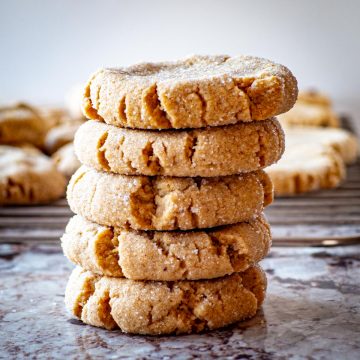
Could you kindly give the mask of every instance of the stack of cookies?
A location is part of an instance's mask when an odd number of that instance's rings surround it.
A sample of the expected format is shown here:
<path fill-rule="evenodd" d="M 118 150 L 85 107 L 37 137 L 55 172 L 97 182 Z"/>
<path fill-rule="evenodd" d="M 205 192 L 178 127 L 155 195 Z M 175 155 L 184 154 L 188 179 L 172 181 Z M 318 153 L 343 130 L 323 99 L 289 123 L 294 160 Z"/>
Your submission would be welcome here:
<path fill-rule="evenodd" d="M 92 76 L 85 89 L 83 108 L 87 117 L 91 119 L 81 126 L 75 137 L 75 150 L 83 166 L 74 174 L 68 187 L 68 200 L 71 208 L 77 215 L 70 220 L 62 240 L 64 254 L 78 266 L 73 272 L 67 286 L 65 300 L 68 309 L 85 323 L 109 329 L 119 328 L 125 332 L 141 334 L 189 333 L 218 328 L 253 316 L 264 300 L 266 285 L 265 275 L 257 263 L 267 255 L 271 242 L 269 226 L 262 214 L 264 207 L 272 202 L 272 183 L 262 169 L 278 161 L 284 150 L 284 135 L 278 121 L 271 117 L 292 108 L 297 96 L 297 81 L 287 68 L 264 59 L 245 56 L 195 56 L 177 62 L 167 63 L 144 63 L 125 68 L 100 70 Z"/>

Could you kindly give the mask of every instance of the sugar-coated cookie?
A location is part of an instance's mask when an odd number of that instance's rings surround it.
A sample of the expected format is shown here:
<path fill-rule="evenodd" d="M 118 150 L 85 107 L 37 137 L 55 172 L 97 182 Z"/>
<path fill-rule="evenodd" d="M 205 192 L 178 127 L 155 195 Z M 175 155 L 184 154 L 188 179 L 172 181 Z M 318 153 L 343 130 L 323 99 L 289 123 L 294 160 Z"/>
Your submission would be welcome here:
<path fill-rule="evenodd" d="M 34 145 L 38 147 L 42 146 L 47 128 L 43 118 L 35 108 L 24 103 L 17 103 L 17 104 L 0 108 L 0 144 L 6 144 L 10 145 L 22 143 L 26 143 Z"/>
<path fill-rule="evenodd" d="M 85 269 L 101 275 L 117 277 L 124 277 L 134 280 L 147 280 L 170 281 L 209 279 L 229 275 L 235 272 L 245 271 L 248 267 L 262 260 L 268 253 L 271 243 L 271 237 L 269 225 L 262 215 L 250 221 L 211 229 L 181 232 L 147 231 L 135 231 L 130 229 L 102 226 L 88 221 L 77 215 L 71 219 L 61 240 L 64 253 L 71 261 Z"/>
<path fill-rule="evenodd" d="M 210 177 L 230 175 L 258 170 L 270 165 L 280 159 L 284 149 L 284 134 L 278 121 L 274 118 L 259 122 L 243 123 L 219 127 L 212 127 L 187 131 L 183 130 L 150 131 L 127 129 L 123 129 L 96 121 L 87 121 L 80 127 L 75 136 L 75 151 L 81 163 L 100 170 L 129 175 L 161 175 L 183 177 Z"/>
<path fill-rule="evenodd" d="M 75 154 L 73 143 L 68 143 L 59 149 L 52 155 L 52 159 L 54 162 L 58 170 L 68 179 L 72 176 L 81 165 Z"/>
<path fill-rule="evenodd" d="M 224 177 L 208 178 L 185 178 L 163 177 L 129 176 L 101 172 L 82 166 L 73 176 L 68 187 L 67 196 L 70 207 L 76 213 L 91 221 L 104 225 L 123 227 L 128 226 L 140 230 L 185 230 L 218 226 L 249 220 L 260 214 L 265 206 L 272 202 L 272 184 L 268 176 L 262 171 Z"/>
<path fill-rule="evenodd" d="M 17 204 L 25 204 L 46 203 L 57 199 L 63 196 L 65 191 L 66 181 L 64 177 L 56 168 L 50 159 L 37 150 L 30 148 L 21 148 L 4 145 L 0 147 L 0 205 Z"/>
<path fill-rule="evenodd" d="M 280 161 L 265 170 L 270 176 L 274 185 L 275 194 L 281 196 L 290 196 L 316 190 L 334 188 L 338 186 L 345 176 L 345 169 L 344 162 L 338 153 L 330 147 L 325 145 L 313 143 L 299 145 L 294 146 L 288 145 L 284 154 Z"/>
<path fill-rule="evenodd" d="M 84 90 L 83 110 L 86 117 L 104 121 L 115 126 L 144 129 L 195 128 L 210 126 L 216 126 L 266 119 L 289 110 L 297 99 L 297 83 L 295 78 L 286 67 L 261 58 L 246 56 L 193 56 L 176 62 L 142 63 L 128 67 L 100 70 L 91 77 Z"/>
<path fill-rule="evenodd" d="M 65 303 L 69 311 L 83 322 L 91 325 L 108 329 L 119 329 L 127 333 L 156 335 L 165 334 L 176 334 L 198 332 L 220 328 L 254 316 L 265 298 L 266 284 L 266 276 L 260 267 L 254 266 L 243 272 L 220 278 L 209 280 L 169 282 L 141 281 L 110 277 L 103 277 L 77 267 L 71 275 L 65 293 Z"/>

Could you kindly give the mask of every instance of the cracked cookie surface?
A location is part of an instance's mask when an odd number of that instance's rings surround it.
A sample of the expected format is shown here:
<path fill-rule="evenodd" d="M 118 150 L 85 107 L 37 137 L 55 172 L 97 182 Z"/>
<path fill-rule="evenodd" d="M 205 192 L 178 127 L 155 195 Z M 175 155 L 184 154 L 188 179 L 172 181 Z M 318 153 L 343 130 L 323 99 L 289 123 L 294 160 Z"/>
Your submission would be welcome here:
<path fill-rule="evenodd" d="M 67 198 L 72 211 L 91 221 L 104 225 L 123 227 L 129 226 L 137 230 L 188 230 L 196 228 L 205 228 L 235 223 L 251 219 L 260 214 L 265 206 L 271 203 L 273 198 L 273 190 L 271 181 L 267 174 L 261 170 L 249 173 L 224 177 L 204 178 L 189 178 L 130 176 L 101 172 L 82 165 L 73 176 L 68 186 Z"/>
<path fill-rule="evenodd" d="M 298 89 L 296 79 L 286 67 L 261 58 L 246 56 L 194 56 L 174 62 L 146 63 L 115 69 L 101 69 L 91 77 L 84 91 L 83 110 L 86 117 L 103 121 L 114 126 L 144 129 L 196 128 L 210 126 L 218 126 L 254 120 L 263 120 L 289 110 L 296 101 Z"/>
<path fill-rule="evenodd" d="M 266 276 L 259 266 L 252 266 L 244 272 L 212 280 L 165 282 L 148 281 L 144 282 L 112 277 L 102 277 L 78 267 L 71 274 L 65 293 L 65 304 L 72 314 L 83 322 L 91 325 L 108 329 L 119 329 L 127 333 L 156 335 L 165 334 L 176 334 L 198 332 L 220 328 L 254 316 L 264 300 L 266 288 Z"/>
<path fill-rule="evenodd" d="M 271 237 L 269 225 L 262 215 L 251 221 L 210 229 L 182 232 L 137 231 L 130 229 L 102 226 L 84 219 L 77 215 L 71 219 L 61 240 L 64 253 L 71 261 L 85 269 L 101 275 L 116 277 L 124 277 L 134 280 L 149 280 L 168 281 L 210 279 L 244 271 L 250 266 L 262 260 L 268 253 L 271 243 Z"/>
<path fill-rule="evenodd" d="M 123 129 L 92 120 L 88 121 L 80 127 L 75 136 L 75 151 L 80 161 L 84 164 L 99 170 L 129 175 L 159 175 L 183 177 L 194 177 L 198 176 L 207 177 L 223 176 L 258 170 L 278 161 L 284 150 L 284 134 L 278 121 L 274 118 L 258 122 L 184 131 L 179 130 L 151 131 Z"/>
<path fill-rule="evenodd" d="M 63 196 L 65 192 L 66 181 L 64 176 L 58 171 L 50 159 L 34 148 L 20 148 L 2 145 L 0 148 L 0 204 L 4 205 L 11 204 L 32 204 L 49 202 L 57 199 Z"/>

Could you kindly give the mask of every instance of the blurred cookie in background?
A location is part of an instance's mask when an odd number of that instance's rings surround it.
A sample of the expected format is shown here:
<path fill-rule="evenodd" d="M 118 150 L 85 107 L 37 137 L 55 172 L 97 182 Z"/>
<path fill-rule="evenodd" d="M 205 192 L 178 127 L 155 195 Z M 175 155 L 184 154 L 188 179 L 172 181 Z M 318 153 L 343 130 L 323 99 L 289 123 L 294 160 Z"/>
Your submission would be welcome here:
<path fill-rule="evenodd" d="M 318 90 L 314 89 L 311 89 L 307 90 L 299 91 L 298 98 L 297 100 L 302 103 L 318 105 L 321 105 L 326 107 L 330 107 L 332 106 L 332 102 L 329 96 L 326 94 Z"/>
<path fill-rule="evenodd" d="M 359 149 L 358 141 L 355 135 L 344 129 L 338 128 L 302 127 L 299 126 L 295 127 L 289 127 L 284 129 L 286 137 L 286 147 L 294 147 L 309 144 L 319 144 L 330 147 L 338 153 L 346 164 L 351 164 L 355 162 L 357 158 Z"/>
<path fill-rule="evenodd" d="M 278 116 L 278 118 L 283 125 L 288 126 L 310 126 L 333 127 L 339 127 L 340 123 L 339 118 L 332 108 L 332 104 L 330 98 L 326 95 L 315 90 L 311 90 L 307 91 L 300 91 L 298 97 L 297 101 L 292 109 L 285 113 Z"/>
<path fill-rule="evenodd" d="M 68 143 L 56 151 L 52 156 L 52 158 L 58 170 L 68 179 L 69 179 L 81 165 L 78 159 L 75 154 L 74 149 L 73 143 Z"/>
<path fill-rule="evenodd" d="M 54 127 L 64 124 L 71 124 L 72 120 L 73 120 L 69 114 L 69 113 L 65 108 L 50 106 L 42 106 L 38 108 L 38 111 L 43 118 L 48 130 L 52 129 Z"/>
<path fill-rule="evenodd" d="M 77 130 L 82 123 L 82 120 L 74 120 L 69 123 L 65 123 L 58 126 L 54 127 L 47 132 L 44 142 L 44 148 L 46 153 L 51 154 L 55 153 L 59 149 L 63 146 L 73 141 L 75 134 Z"/>
<path fill-rule="evenodd" d="M 51 159 L 44 155 L 39 150 L 30 147 L 22 148 L 12 146 L 0 145 L 0 205 L 19 204 L 32 204 L 45 203 L 56 200 L 62 197 L 65 193 L 66 179 L 56 168 Z"/>
<path fill-rule="evenodd" d="M 18 103 L 12 105 L 0 107 L 0 144 L 31 144 L 40 147 L 42 146 L 47 129 L 46 125 L 43 118 L 37 110 L 36 108 L 24 103 Z"/>
<path fill-rule="evenodd" d="M 267 168 L 266 171 L 269 175 L 274 185 L 275 196 L 291 196 L 321 189 L 328 189 L 337 187 L 345 177 L 346 170 L 343 159 L 332 147 L 317 143 L 292 144 L 289 142 L 283 155 L 279 162 Z"/>
<path fill-rule="evenodd" d="M 286 143 L 284 155 L 280 161 L 266 169 L 274 184 L 275 194 L 278 196 L 289 196 L 316 190 L 334 188 L 338 186 L 345 177 L 346 173 L 345 164 L 351 164 L 355 162 L 357 158 L 359 149 L 358 141 L 355 135 L 346 130 L 338 128 L 325 128 L 310 126 L 297 126 L 293 127 L 284 127 Z"/>
<path fill-rule="evenodd" d="M 71 118 L 76 119 L 81 119 L 85 120 L 86 119 L 82 111 L 81 106 L 83 99 L 84 88 L 85 86 L 81 84 L 75 84 L 65 95 L 65 106 L 71 117 Z"/>

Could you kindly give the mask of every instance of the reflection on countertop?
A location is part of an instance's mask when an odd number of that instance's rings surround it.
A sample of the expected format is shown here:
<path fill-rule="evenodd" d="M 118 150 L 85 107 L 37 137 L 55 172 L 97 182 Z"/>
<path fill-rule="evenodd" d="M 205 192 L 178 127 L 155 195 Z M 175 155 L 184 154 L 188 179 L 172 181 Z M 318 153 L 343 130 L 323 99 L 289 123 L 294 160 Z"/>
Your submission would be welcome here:
<path fill-rule="evenodd" d="M 0 358 L 43 358 L 62 359 L 85 358 L 128 358 L 167 359 L 180 358 L 184 359 L 221 357 L 255 359 L 318 358 L 335 359 L 359 359 L 360 349 L 360 246 L 329 248 L 274 248 L 269 256 L 262 264 L 268 275 L 269 284 L 267 299 L 261 311 L 251 320 L 222 330 L 196 335 L 156 337 L 128 335 L 87 326 L 69 316 L 64 307 L 63 296 L 66 281 L 72 267 L 62 254 L 58 245 L 44 245 L 31 248 L 19 245 L 0 244 Z"/>

